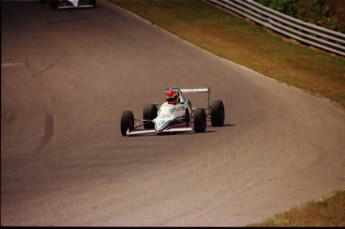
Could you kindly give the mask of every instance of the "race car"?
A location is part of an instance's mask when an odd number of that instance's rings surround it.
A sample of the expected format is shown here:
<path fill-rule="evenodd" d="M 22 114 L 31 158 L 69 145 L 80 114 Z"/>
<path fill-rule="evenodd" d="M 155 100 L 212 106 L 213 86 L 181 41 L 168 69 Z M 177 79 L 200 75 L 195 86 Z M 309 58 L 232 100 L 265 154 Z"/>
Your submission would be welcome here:
<path fill-rule="evenodd" d="M 62 9 L 83 8 L 95 8 L 96 6 L 96 0 L 50 0 L 51 8 L 55 10 Z M 40 0 L 41 3 L 47 2 L 47 0 Z"/>
<path fill-rule="evenodd" d="M 203 88 L 181 89 L 177 87 L 173 87 L 164 91 L 175 90 L 179 96 L 179 103 L 172 106 L 164 106 L 164 103 L 159 107 L 159 103 L 150 103 L 144 104 L 143 113 L 143 119 L 135 119 L 132 110 L 127 110 L 123 111 L 121 117 L 121 132 L 122 136 L 128 136 L 144 134 L 159 134 L 173 132 L 193 132 L 197 133 L 206 132 L 207 120 L 210 120 L 213 127 L 219 127 L 224 125 L 225 113 L 224 105 L 222 100 L 217 100 L 211 101 L 211 87 Z M 184 96 L 188 93 L 207 93 L 207 106 L 203 107 L 192 107 L 191 101 Z"/>

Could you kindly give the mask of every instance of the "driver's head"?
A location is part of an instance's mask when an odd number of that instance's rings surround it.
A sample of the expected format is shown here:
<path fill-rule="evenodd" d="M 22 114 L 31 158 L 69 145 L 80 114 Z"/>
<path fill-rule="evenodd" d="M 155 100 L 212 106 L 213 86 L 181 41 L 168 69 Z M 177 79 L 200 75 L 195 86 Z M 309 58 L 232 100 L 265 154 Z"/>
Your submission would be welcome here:
<path fill-rule="evenodd" d="M 171 89 L 167 91 L 166 94 L 166 101 L 170 104 L 176 105 L 178 102 L 178 94 L 176 90 Z"/>

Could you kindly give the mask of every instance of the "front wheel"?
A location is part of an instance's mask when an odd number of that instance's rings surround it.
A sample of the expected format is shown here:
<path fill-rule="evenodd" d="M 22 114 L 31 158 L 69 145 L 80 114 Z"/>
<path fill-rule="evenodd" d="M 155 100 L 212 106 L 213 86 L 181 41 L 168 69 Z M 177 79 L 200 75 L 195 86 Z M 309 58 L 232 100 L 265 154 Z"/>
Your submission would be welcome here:
<path fill-rule="evenodd" d="M 154 128 L 154 123 L 151 121 L 157 117 L 157 113 L 158 111 L 157 106 L 151 103 L 146 103 L 148 104 L 145 104 L 143 109 L 144 129 L 150 129 Z M 149 121 L 146 121 L 147 120 Z"/>
<path fill-rule="evenodd" d="M 132 111 L 130 111 L 126 110 L 128 111 L 123 111 L 121 117 L 121 132 L 122 136 L 126 136 L 126 134 L 127 130 L 132 131 L 134 128 L 134 116 Z"/>
<path fill-rule="evenodd" d="M 196 108 L 194 112 L 194 131 L 197 133 L 201 132 L 205 132 L 206 128 L 206 113 L 204 108 Z"/>
<path fill-rule="evenodd" d="M 216 100 L 212 102 L 211 107 L 211 123 L 213 127 L 219 127 L 224 125 L 225 114 L 223 102 L 220 100 Z"/>

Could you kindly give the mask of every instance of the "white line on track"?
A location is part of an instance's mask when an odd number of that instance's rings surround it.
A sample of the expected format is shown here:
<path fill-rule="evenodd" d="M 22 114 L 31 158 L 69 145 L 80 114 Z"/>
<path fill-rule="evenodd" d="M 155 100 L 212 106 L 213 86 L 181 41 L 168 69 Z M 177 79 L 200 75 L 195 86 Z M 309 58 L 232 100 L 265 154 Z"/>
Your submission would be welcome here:
<path fill-rule="evenodd" d="M 1 68 L 10 67 L 21 66 L 26 64 L 24 63 L 2 63 L 1 66 Z"/>

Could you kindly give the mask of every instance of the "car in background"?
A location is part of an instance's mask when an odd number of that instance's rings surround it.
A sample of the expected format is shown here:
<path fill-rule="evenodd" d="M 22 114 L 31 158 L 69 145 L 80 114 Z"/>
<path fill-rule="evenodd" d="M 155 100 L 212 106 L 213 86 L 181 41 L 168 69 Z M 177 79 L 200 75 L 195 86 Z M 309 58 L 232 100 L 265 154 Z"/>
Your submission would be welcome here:
<path fill-rule="evenodd" d="M 49 3 L 50 1 L 51 8 L 55 10 L 63 9 L 67 9 L 86 8 L 95 8 L 96 6 L 96 0 L 50 0 Z M 49 0 L 40 0 L 41 3 L 44 3 L 48 1 Z"/>

